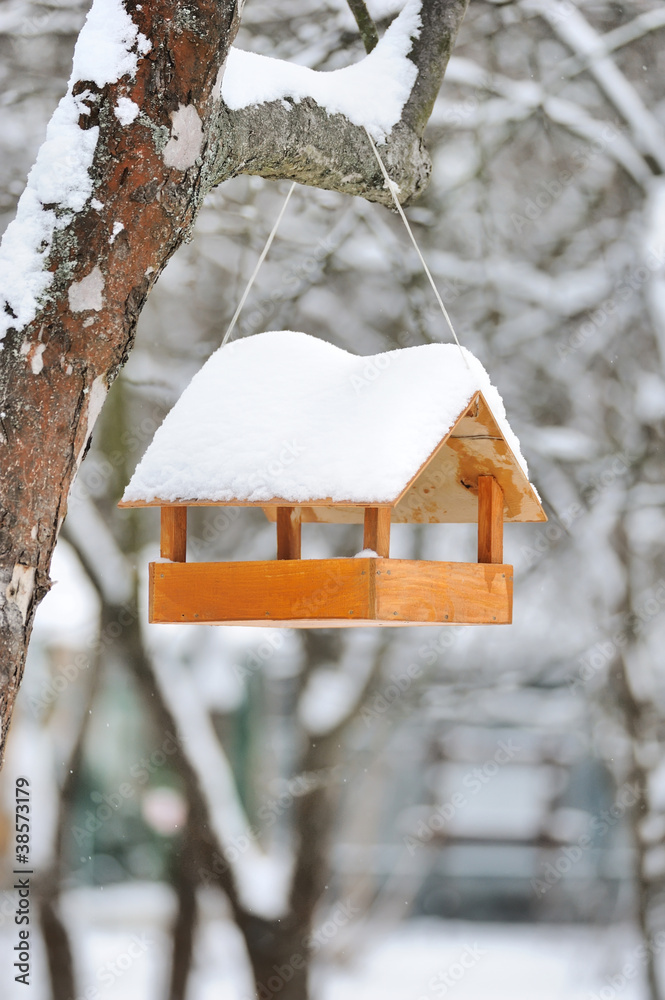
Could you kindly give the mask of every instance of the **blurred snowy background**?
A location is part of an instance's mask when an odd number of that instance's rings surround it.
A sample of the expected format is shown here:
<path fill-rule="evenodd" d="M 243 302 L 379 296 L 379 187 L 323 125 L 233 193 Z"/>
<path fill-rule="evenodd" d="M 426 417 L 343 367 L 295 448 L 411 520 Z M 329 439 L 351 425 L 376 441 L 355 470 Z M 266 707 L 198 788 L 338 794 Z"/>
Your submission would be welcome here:
<path fill-rule="evenodd" d="M 110 394 L 73 494 L 51 573 L 57 583 L 39 611 L 0 790 L 2 997 L 23 996 L 6 959 L 14 942 L 12 875 L 14 777 L 25 773 L 32 783 L 35 862 L 34 999 L 240 1000 L 254 995 L 249 964 L 266 963 L 262 1000 L 289 996 L 289 958 L 312 937 L 311 1000 L 360 996 L 388 1000 L 509 1000 L 656 1000 L 665 996 L 665 528 L 663 466 L 665 298 L 665 8 L 659 0 L 525 0 L 503 3 L 473 0 L 426 134 L 434 171 L 427 194 L 408 211 L 463 343 L 479 357 L 498 386 L 550 518 L 547 525 L 508 525 L 505 558 L 516 567 L 513 627 L 295 632 L 145 626 L 145 567 L 157 552 L 158 514 L 115 509 L 125 484 L 163 416 L 221 338 L 288 186 L 240 177 L 217 191 L 199 217 L 194 240 L 172 260 L 142 315 L 134 354 Z M 268 329 L 302 329 L 362 355 L 448 338 L 429 289 L 397 218 L 382 207 L 299 187 L 239 324 L 239 336 Z M 63 91 L 85 6 L 74 0 L 0 2 L 0 214 L 8 224 L 52 110 Z M 248 0 L 237 45 L 325 70 L 348 64 L 364 54 L 343 0 Z M 193 513 L 190 558 L 272 558 L 275 531 L 257 511 Z M 395 527 L 393 556 L 474 559 L 474 532 L 469 526 Z M 305 526 L 304 556 L 350 555 L 361 547 L 360 528 Z M 376 0 L 369 5 L 383 28 L 401 4 Z"/>

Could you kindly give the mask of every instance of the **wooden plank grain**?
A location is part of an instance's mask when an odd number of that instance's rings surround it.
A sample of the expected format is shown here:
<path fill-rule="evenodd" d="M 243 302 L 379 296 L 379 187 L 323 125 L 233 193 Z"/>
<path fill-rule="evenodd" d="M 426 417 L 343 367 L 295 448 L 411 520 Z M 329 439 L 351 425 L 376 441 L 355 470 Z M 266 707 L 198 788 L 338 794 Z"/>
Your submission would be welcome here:
<path fill-rule="evenodd" d="M 364 521 L 364 535 L 363 548 L 373 550 L 381 558 L 389 558 L 390 540 L 391 508 L 373 506 L 365 508 Z"/>
<path fill-rule="evenodd" d="M 150 567 L 150 621 L 155 623 L 192 622 L 215 624 L 259 624 L 295 627 L 338 627 L 364 625 L 443 624 L 500 624 L 512 621 L 512 566 L 501 565 L 380 559 L 290 560 L 226 563 L 153 563 Z"/>
<path fill-rule="evenodd" d="M 301 507 L 295 507 L 279 506 L 277 510 L 277 559 L 301 559 Z"/>
<path fill-rule="evenodd" d="M 368 618 L 369 571 L 360 572 L 355 560 L 332 559 L 328 560 L 288 560 L 218 563 L 152 564 L 151 577 L 153 584 L 150 620 L 154 622 L 185 622 L 264 621 L 309 620 L 321 618 L 342 619 Z"/>
<path fill-rule="evenodd" d="M 513 567 L 509 565 L 495 565 L 403 560 L 376 560 L 376 619 L 386 622 L 394 620 L 448 624 L 509 624 L 512 620 Z"/>
<path fill-rule="evenodd" d="M 187 507 L 161 507 L 161 514 L 160 553 L 161 557 L 176 562 L 186 562 L 187 530 Z"/>
<path fill-rule="evenodd" d="M 503 560 L 503 534 L 504 500 L 503 492 L 499 484 L 493 476 L 479 476 L 478 481 L 478 563 L 502 564 Z"/>

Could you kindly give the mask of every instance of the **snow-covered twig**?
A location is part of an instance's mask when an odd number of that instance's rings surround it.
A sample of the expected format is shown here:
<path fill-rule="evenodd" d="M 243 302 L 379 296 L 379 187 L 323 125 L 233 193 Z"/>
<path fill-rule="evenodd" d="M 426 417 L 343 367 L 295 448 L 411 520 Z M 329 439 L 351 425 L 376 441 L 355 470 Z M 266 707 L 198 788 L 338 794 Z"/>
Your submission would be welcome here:
<path fill-rule="evenodd" d="M 662 172 L 665 168 L 665 136 L 658 120 L 646 107 L 634 86 L 630 83 L 613 60 L 606 54 L 602 56 L 602 39 L 579 10 L 569 3 L 564 4 L 557 0 L 530 0 L 530 5 L 544 17 L 558 36 L 578 57 L 586 59 L 589 71 L 605 94 L 629 125 L 638 148 L 651 156 Z"/>
<path fill-rule="evenodd" d="M 450 62 L 447 74 L 448 80 L 472 87 L 476 90 L 499 94 L 509 105 L 500 111 L 503 119 L 523 120 L 537 110 L 542 110 L 550 119 L 571 133 L 589 142 L 600 142 L 606 154 L 620 164 L 635 181 L 642 185 L 647 184 L 652 177 L 652 173 L 634 144 L 616 130 L 611 142 L 607 142 L 607 130 L 611 123 L 594 118 L 578 105 L 559 97 L 551 95 L 536 81 L 512 80 L 499 74 L 488 74 L 473 61 L 455 56 Z M 465 116 L 461 126 L 469 129 L 474 123 L 472 116 Z M 497 109 L 491 108 L 489 113 L 494 114 Z"/>

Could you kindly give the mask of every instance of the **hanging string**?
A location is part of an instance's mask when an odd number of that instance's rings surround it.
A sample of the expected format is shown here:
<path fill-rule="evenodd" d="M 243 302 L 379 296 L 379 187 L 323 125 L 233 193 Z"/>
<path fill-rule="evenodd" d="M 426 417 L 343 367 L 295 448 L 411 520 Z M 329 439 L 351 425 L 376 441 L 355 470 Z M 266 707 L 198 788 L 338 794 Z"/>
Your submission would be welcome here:
<path fill-rule="evenodd" d="M 387 187 L 391 194 L 396 208 L 402 220 L 431 286 L 446 322 L 467 368 L 470 366 L 459 340 L 434 280 L 398 198 L 399 186 L 390 178 L 383 160 L 371 135 L 366 126 L 363 126 L 376 159 L 379 165 Z M 269 251 L 296 185 L 295 180 L 290 187 L 284 202 L 261 253 L 223 338 L 221 346 L 225 346 L 232 333 L 259 271 Z"/>
<path fill-rule="evenodd" d="M 241 311 L 250 292 L 259 271 L 268 253 L 276 233 L 287 207 L 292 194 L 296 186 L 295 180 L 291 186 L 277 218 L 269 235 L 265 245 L 227 329 L 220 347 L 224 347 L 234 329 Z"/>
<path fill-rule="evenodd" d="M 383 174 L 386 186 L 390 192 L 397 210 L 403 222 L 429 281 L 448 326 L 467 368 L 470 368 L 469 364 L 453 327 L 452 323 L 427 264 L 417 242 L 408 220 L 398 199 L 399 186 L 391 179 L 374 141 L 366 126 L 363 126 L 375 156 Z"/>

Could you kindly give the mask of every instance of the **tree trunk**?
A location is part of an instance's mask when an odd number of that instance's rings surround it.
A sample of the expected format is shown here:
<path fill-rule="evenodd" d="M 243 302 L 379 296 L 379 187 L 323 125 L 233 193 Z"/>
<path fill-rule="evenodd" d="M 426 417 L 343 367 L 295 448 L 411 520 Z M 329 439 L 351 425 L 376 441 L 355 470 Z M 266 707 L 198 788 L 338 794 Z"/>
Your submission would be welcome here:
<path fill-rule="evenodd" d="M 255 981 L 255 997 L 259 1000 L 271 1000 L 274 996 L 282 1000 L 309 1000 L 308 978 L 311 956 L 311 948 L 308 943 L 310 923 L 306 915 L 291 914 L 285 921 L 259 921 L 251 918 L 240 923 Z"/>
<path fill-rule="evenodd" d="M 185 1000 L 187 992 L 187 985 L 192 962 L 197 920 L 196 879 L 192 867 L 193 840 L 196 834 L 188 822 L 184 837 L 180 856 L 177 860 L 177 870 L 173 879 L 177 897 L 177 913 L 173 928 L 173 946 L 169 995 L 169 1000 Z"/>
<path fill-rule="evenodd" d="M 53 276 L 46 303 L 27 326 L 9 329 L 0 356 L 0 444 L 2 472 L 0 496 L 0 758 L 3 753 L 13 705 L 22 676 L 35 609 L 49 587 L 49 566 L 58 531 L 65 515 L 69 489 L 89 442 L 91 430 L 110 384 L 125 361 L 134 339 L 137 319 L 149 291 L 177 247 L 186 239 L 209 184 L 206 165 L 214 160 L 220 104 L 217 78 L 238 26 L 235 0 L 199 0 L 185 9 L 173 0 L 156 0 L 151 4 L 132 5 L 132 19 L 151 44 L 150 51 L 138 60 L 135 78 L 99 88 L 93 81 L 75 81 L 71 91 L 88 114 L 80 114 L 79 130 L 100 127 L 90 174 L 94 198 L 76 215 L 54 206 L 62 228 L 55 229 L 47 267 Z M 115 114 L 120 98 L 135 102 L 141 113 L 128 127 Z M 15 315 L 9 301 L 3 312 Z"/>
<path fill-rule="evenodd" d="M 637 696 L 631 683 L 630 662 L 637 655 L 634 625 L 636 619 L 632 603 L 631 584 L 632 574 L 630 541 L 626 525 L 625 507 L 620 516 L 613 535 L 614 551 L 621 562 L 626 583 L 621 603 L 616 610 L 620 620 L 627 624 L 625 646 L 618 648 L 610 666 L 610 675 L 614 684 L 617 707 L 623 716 L 625 731 L 630 740 L 631 752 L 630 779 L 637 788 L 637 800 L 631 809 L 629 817 L 634 851 L 633 873 L 636 896 L 636 920 L 645 948 L 645 974 L 649 1000 L 662 1000 L 656 958 L 659 949 L 654 947 L 652 920 L 652 893 L 646 865 L 647 849 L 642 833 L 642 823 L 650 816 L 649 785 L 649 770 L 642 762 L 640 750 L 654 728 L 653 706 Z"/>
<path fill-rule="evenodd" d="M 57 911 L 57 898 L 59 887 L 54 885 L 52 892 L 41 898 L 39 912 L 48 965 L 52 996 L 52 1000 L 71 1000 L 76 994 L 72 953 L 66 928 Z"/>

